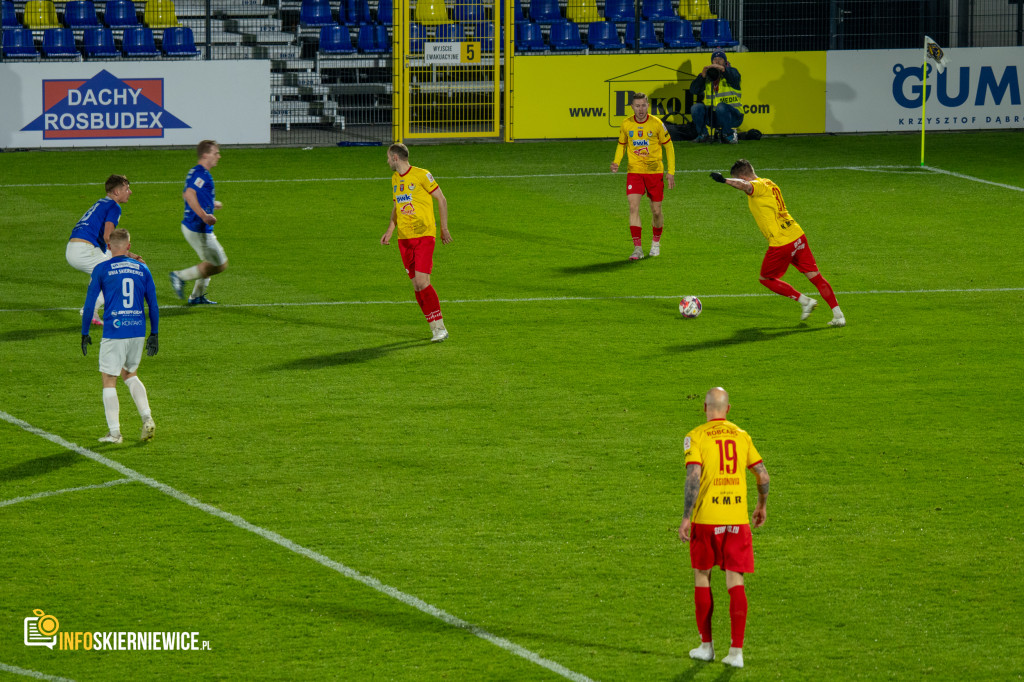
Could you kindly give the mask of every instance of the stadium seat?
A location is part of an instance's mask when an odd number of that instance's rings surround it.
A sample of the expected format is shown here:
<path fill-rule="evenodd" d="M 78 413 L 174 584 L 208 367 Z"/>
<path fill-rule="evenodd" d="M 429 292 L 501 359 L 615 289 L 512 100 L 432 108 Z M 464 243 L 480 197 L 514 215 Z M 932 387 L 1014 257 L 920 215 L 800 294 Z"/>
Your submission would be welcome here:
<path fill-rule="evenodd" d="M 51 0 L 28 0 L 25 4 L 23 18 L 25 26 L 31 29 L 40 30 L 50 28 L 61 28 L 62 26 L 57 18 L 56 11 L 54 4 Z"/>
<path fill-rule="evenodd" d="M 189 27 L 173 27 L 164 29 L 162 37 L 161 49 L 166 56 L 181 57 L 194 57 L 199 55 L 200 53 L 195 44 L 193 30 Z"/>
<path fill-rule="evenodd" d="M 386 37 L 386 27 L 378 27 L 371 24 L 364 24 L 359 27 L 357 39 L 357 44 L 359 52 L 368 53 L 378 53 L 387 52 L 390 47 L 386 42 L 383 46 L 378 44 L 378 35 L 376 29 L 380 28 L 384 29 Z"/>
<path fill-rule="evenodd" d="M 355 26 L 365 24 L 372 23 L 369 5 L 367 0 L 340 0 L 339 7 L 339 22 L 351 26 Z"/>
<path fill-rule="evenodd" d="M 531 22 L 524 22 L 516 25 L 515 30 L 515 45 L 517 51 L 541 51 L 546 49 L 541 29 L 539 25 Z"/>
<path fill-rule="evenodd" d="M 446 6 L 443 0 L 417 0 L 414 12 L 414 20 L 418 23 L 425 25 L 436 25 L 449 23 L 449 19 Z"/>
<path fill-rule="evenodd" d="M 615 50 L 624 49 L 624 45 L 618 35 L 616 26 L 613 22 L 599 21 L 589 23 L 588 36 L 588 43 L 591 49 L 598 50 Z"/>
<path fill-rule="evenodd" d="M 106 25 L 111 28 L 125 28 L 138 25 L 138 21 L 135 6 L 132 0 L 107 0 L 103 18 Z"/>
<path fill-rule="evenodd" d="M 633 0 L 606 0 L 604 11 L 604 15 L 607 20 L 612 22 L 625 21 L 635 19 L 635 6 Z"/>
<path fill-rule="evenodd" d="M 120 57 L 121 53 L 116 48 L 112 32 L 109 28 L 101 27 L 95 28 L 86 28 L 83 34 L 83 47 L 86 58 L 101 58 Z"/>
<path fill-rule="evenodd" d="M 586 47 L 581 40 L 578 24 L 572 21 L 568 21 L 561 23 L 552 25 L 549 37 L 549 42 L 551 50 L 582 50 Z"/>
<path fill-rule="evenodd" d="M 522 7 L 520 0 L 513 0 L 512 4 L 513 6 L 513 23 L 519 23 L 526 20 L 522 9 Z M 505 2 L 502 0 L 501 5 L 501 11 L 500 16 L 502 25 L 504 24 L 505 8 Z"/>
<path fill-rule="evenodd" d="M 356 49 L 352 42 L 351 36 L 348 27 L 336 25 L 325 26 L 320 29 L 319 48 L 320 54 L 334 55 L 355 53 Z"/>
<path fill-rule="evenodd" d="M 75 45 L 75 41 L 72 29 L 62 28 L 45 29 L 43 36 L 42 52 L 45 57 L 79 57 L 80 55 Z"/>
<path fill-rule="evenodd" d="M 37 59 L 40 56 L 34 44 L 32 30 L 27 28 L 8 28 L 3 30 L 2 51 L 4 58 L 18 58 L 22 59 L 27 58 Z"/>
<path fill-rule="evenodd" d="M 424 50 L 424 44 L 427 38 L 427 31 L 426 27 L 413 21 L 410 25 L 409 34 L 410 38 L 409 51 L 412 53 L 422 53 Z"/>
<path fill-rule="evenodd" d="M 160 56 L 156 48 L 152 30 L 148 27 L 136 26 L 125 28 L 122 43 L 125 55 L 130 58 L 137 57 Z"/>
<path fill-rule="evenodd" d="M 643 0 L 642 7 L 642 14 L 645 19 L 649 21 L 656 22 L 675 21 L 679 19 L 677 14 L 672 5 L 671 0 Z"/>
<path fill-rule="evenodd" d="M 678 11 L 680 17 L 686 19 L 693 21 L 698 21 L 706 19 L 714 19 L 718 16 L 710 12 L 708 0 L 680 0 Z"/>
<path fill-rule="evenodd" d="M 439 42 L 461 42 L 466 38 L 461 24 L 446 24 L 437 27 L 435 34 L 435 40 Z"/>
<path fill-rule="evenodd" d="M 13 0 L 2 0 L 2 28 L 22 28 L 22 23 L 18 20 Z"/>
<path fill-rule="evenodd" d="M 300 11 L 300 23 L 306 27 L 316 27 L 327 26 L 335 24 L 332 14 L 331 8 L 328 0 L 302 0 Z"/>
<path fill-rule="evenodd" d="M 699 48 L 701 43 L 695 38 L 692 24 L 689 20 L 681 19 L 682 20 L 671 22 L 666 22 L 664 29 L 664 38 L 666 46 L 670 48 L 678 49 Z"/>
<path fill-rule="evenodd" d="M 489 21 L 479 24 L 473 39 L 481 42 L 481 52 L 493 52 L 494 48 L 494 28 L 493 23 Z M 504 30 L 502 27 L 501 36 L 504 37 Z"/>
<path fill-rule="evenodd" d="M 641 21 L 639 25 L 640 29 L 639 42 L 640 49 L 654 49 L 663 47 L 662 43 L 658 40 L 653 24 L 649 21 Z M 636 24 L 631 21 L 625 23 L 625 29 L 624 33 L 626 45 L 631 48 L 634 47 L 634 42 Z"/>
<path fill-rule="evenodd" d="M 566 18 L 578 24 L 588 24 L 594 21 L 598 21 L 602 19 L 601 14 L 596 5 L 596 0 L 569 0 L 566 9 Z"/>
<path fill-rule="evenodd" d="M 180 25 L 176 15 L 176 11 L 173 0 L 148 0 L 145 5 L 143 14 L 144 21 L 147 26 L 153 29 L 162 29 L 170 27 L 176 27 Z"/>
<path fill-rule="evenodd" d="M 564 21 L 560 11 L 558 0 L 530 0 L 530 21 L 533 23 L 552 23 Z"/>
<path fill-rule="evenodd" d="M 91 0 L 73 0 L 66 3 L 64 14 L 64 20 L 66 25 L 70 28 L 80 28 L 95 27 L 100 25 L 94 4 Z"/>
<path fill-rule="evenodd" d="M 733 40 L 728 20 L 722 19 L 707 19 L 702 22 L 700 35 L 702 43 L 708 47 L 730 47 L 738 45 L 738 41 Z"/>
<path fill-rule="evenodd" d="M 393 0 L 380 0 L 377 9 L 377 22 L 382 25 L 387 26 L 393 26 Z"/>
<path fill-rule="evenodd" d="M 454 11 L 454 19 L 458 22 L 464 22 L 476 24 L 486 21 L 486 16 L 484 6 L 477 0 L 456 0 Z"/>

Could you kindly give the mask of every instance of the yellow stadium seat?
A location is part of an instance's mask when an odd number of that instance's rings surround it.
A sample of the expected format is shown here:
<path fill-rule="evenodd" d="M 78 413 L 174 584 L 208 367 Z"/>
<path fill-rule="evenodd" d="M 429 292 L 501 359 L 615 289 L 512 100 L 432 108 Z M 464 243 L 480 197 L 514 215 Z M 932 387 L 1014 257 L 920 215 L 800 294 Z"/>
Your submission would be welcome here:
<path fill-rule="evenodd" d="M 717 19 L 717 15 L 712 13 L 710 9 L 708 0 L 680 0 L 679 7 L 679 16 L 690 21 L 708 19 Z"/>
<path fill-rule="evenodd" d="M 567 5 L 566 18 L 578 24 L 588 24 L 595 21 L 603 21 L 604 19 L 597 7 L 596 0 L 569 0 Z"/>
<path fill-rule="evenodd" d="M 31 29 L 35 29 L 58 28 L 62 27 L 57 18 L 55 6 L 51 0 L 28 0 L 25 5 L 24 10 L 24 25 Z"/>
<path fill-rule="evenodd" d="M 174 5 L 173 0 L 148 0 L 144 9 L 144 22 L 150 28 L 159 29 L 175 27 L 179 26 Z"/>
<path fill-rule="evenodd" d="M 425 25 L 437 25 L 450 23 L 446 6 L 443 0 L 418 0 L 414 12 L 414 20 L 419 23 Z"/>

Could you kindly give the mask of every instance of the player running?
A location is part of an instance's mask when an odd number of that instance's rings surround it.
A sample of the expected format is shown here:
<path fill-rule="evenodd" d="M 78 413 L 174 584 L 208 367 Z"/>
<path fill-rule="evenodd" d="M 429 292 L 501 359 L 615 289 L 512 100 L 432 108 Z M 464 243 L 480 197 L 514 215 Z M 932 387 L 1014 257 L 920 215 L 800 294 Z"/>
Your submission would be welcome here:
<path fill-rule="evenodd" d="M 223 205 L 215 199 L 214 183 L 210 170 L 218 164 L 221 155 L 218 144 L 212 140 L 203 140 L 197 146 L 198 163 L 187 174 L 183 196 L 185 206 L 181 229 L 186 240 L 195 251 L 201 260 L 196 266 L 169 273 L 171 285 L 179 299 L 184 298 L 184 282 L 195 280 L 193 290 L 187 301 L 187 305 L 217 304 L 205 296 L 211 277 L 224 271 L 228 265 L 228 259 L 213 230 L 218 219 L 212 213 Z"/>

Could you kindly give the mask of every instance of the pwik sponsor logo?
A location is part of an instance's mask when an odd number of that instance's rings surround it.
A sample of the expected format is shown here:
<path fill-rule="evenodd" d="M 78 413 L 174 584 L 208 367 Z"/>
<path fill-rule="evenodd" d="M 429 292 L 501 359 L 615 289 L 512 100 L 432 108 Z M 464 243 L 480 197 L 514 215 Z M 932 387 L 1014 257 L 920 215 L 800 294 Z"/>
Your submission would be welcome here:
<path fill-rule="evenodd" d="M 131 78 L 121 79 L 106 70 L 102 70 L 87 80 L 75 79 L 43 80 L 42 114 L 22 129 L 22 131 L 42 131 L 43 140 L 62 139 L 161 138 L 166 129 L 191 128 L 164 108 L 164 80 L 160 78 Z"/>

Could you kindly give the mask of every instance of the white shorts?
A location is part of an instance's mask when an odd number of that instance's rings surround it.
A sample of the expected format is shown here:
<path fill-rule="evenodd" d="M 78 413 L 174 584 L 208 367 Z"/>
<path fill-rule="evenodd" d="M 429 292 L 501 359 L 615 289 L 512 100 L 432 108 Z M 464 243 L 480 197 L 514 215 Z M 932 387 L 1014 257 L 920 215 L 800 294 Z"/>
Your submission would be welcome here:
<path fill-rule="evenodd" d="M 124 339 L 111 339 L 105 338 L 101 339 L 99 353 L 99 372 L 118 377 L 121 373 L 122 369 L 129 373 L 135 372 L 140 363 L 145 342 L 144 336 Z"/>
<path fill-rule="evenodd" d="M 216 266 L 224 265 L 228 260 L 224 250 L 214 233 L 205 233 L 195 232 L 182 225 L 181 229 L 185 238 L 195 251 L 201 260 L 208 262 Z"/>
<path fill-rule="evenodd" d="M 94 268 L 99 264 L 111 258 L 110 251 L 104 252 L 93 244 L 79 241 L 68 241 L 66 248 L 66 260 L 72 267 L 87 274 L 91 274 Z"/>

